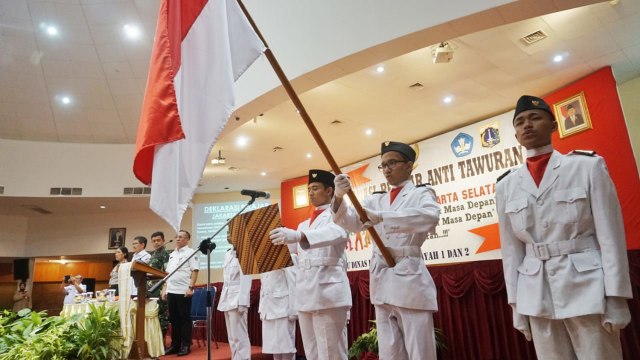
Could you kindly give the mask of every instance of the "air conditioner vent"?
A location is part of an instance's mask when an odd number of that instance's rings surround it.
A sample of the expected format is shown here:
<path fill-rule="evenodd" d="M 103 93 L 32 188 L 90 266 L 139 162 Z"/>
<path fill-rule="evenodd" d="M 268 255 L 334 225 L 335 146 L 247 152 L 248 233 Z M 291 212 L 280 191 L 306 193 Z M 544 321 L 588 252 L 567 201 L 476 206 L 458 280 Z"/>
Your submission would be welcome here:
<path fill-rule="evenodd" d="M 526 45 L 530 45 L 536 42 L 546 39 L 548 36 L 544 31 L 540 30 L 538 30 L 521 38 L 521 39 Z"/>
<path fill-rule="evenodd" d="M 123 195 L 133 196 L 138 195 L 147 195 L 151 193 L 151 188 L 149 187 L 126 187 L 124 188 L 123 189 Z"/>
<path fill-rule="evenodd" d="M 59 196 L 81 196 L 84 189 L 80 188 L 61 187 L 57 187 L 55 188 L 50 188 L 50 195 Z"/>

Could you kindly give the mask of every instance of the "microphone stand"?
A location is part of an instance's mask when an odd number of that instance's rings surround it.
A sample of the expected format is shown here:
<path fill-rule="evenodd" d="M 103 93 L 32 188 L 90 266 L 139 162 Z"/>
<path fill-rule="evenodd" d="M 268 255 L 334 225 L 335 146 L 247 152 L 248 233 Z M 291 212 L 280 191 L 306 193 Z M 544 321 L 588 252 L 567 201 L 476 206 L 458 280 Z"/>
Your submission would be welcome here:
<path fill-rule="evenodd" d="M 254 203 L 256 198 L 256 195 L 251 195 L 251 198 L 244 207 L 235 214 L 211 236 L 201 241 L 199 245 L 198 249 L 194 249 L 192 253 L 180 264 L 172 271 L 148 290 L 148 293 L 154 292 L 160 287 L 172 276 L 197 253 L 200 252 L 207 255 L 207 273 L 206 296 L 206 308 L 207 340 L 207 359 L 211 360 L 211 330 L 212 308 L 212 300 L 210 288 L 210 274 L 211 268 L 210 259 L 211 251 L 216 248 L 216 243 L 211 241 L 216 236 L 237 216 L 243 212 L 246 208 Z"/>

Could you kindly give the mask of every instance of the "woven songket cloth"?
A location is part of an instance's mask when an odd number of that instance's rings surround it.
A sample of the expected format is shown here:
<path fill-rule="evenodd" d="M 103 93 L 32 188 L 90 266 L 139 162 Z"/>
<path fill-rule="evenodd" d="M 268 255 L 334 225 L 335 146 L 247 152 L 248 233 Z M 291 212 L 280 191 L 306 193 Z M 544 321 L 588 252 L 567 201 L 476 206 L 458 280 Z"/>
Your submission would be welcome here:
<path fill-rule="evenodd" d="M 237 255 L 242 271 L 245 275 L 262 273 L 284 268 L 293 265 L 291 259 L 287 246 L 274 246 L 269 239 L 269 233 L 272 229 L 282 226 L 280 218 L 279 209 L 277 204 L 273 204 L 238 216 L 230 222 L 229 226 L 228 237 L 229 242 L 235 247 Z"/>

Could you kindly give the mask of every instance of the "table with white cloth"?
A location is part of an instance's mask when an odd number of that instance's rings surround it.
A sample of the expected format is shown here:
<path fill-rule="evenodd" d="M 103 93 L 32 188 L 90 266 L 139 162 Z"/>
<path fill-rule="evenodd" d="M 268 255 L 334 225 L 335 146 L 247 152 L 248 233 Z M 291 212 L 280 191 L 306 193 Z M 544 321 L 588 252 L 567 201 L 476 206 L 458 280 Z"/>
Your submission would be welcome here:
<path fill-rule="evenodd" d="M 164 345 L 162 333 L 158 316 L 158 300 L 151 299 L 146 301 L 145 310 L 145 328 L 144 335 L 148 350 L 150 356 L 155 358 L 164 355 Z M 120 301 L 115 301 L 111 302 L 100 302 L 69 304 L 65 304 L 59 316 L 68 318 L 76 314 L 85 314 L 90 312 L 90 304 L 97 306 L 101 306 L 114 307 L 119 310 L 120 306 Z M 135 334 L 137 302 L 131 301 L 129 302 L 128 318 L 130 319 L 121 330 L 125 339 L 124 344 L 130 344 L 125 349 L 124 353 L 128 354 Z"/>

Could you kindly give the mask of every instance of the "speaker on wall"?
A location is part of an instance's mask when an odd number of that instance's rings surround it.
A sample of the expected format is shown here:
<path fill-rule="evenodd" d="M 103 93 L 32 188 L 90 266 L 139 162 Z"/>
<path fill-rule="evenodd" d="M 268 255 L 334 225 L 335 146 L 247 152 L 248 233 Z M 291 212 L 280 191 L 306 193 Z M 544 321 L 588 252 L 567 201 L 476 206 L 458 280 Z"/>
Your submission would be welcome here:
<path fill-rule="evenodd" d="M 27 280 L 29 277 L 29 260 L 30 259 L 27 258 L 23 259 L 15 259 L 13 263 L 13 268 L 14 280 Z"/>

